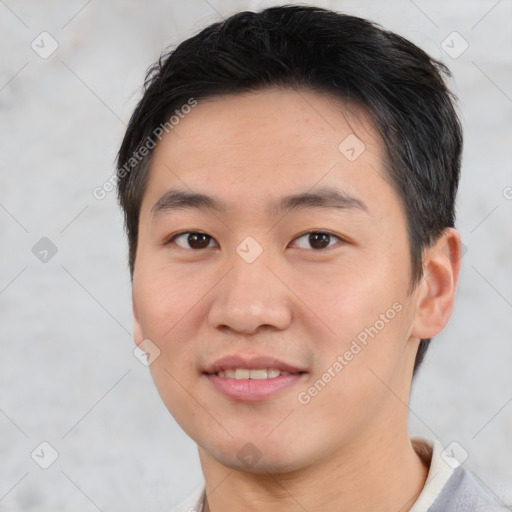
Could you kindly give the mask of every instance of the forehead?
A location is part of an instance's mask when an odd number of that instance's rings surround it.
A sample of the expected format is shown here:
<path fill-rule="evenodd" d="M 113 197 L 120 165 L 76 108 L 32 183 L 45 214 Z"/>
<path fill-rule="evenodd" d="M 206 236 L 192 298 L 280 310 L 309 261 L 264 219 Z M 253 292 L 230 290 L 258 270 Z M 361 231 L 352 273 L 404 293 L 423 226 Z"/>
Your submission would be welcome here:
<path fill-rule="evenodd" d="M 346 195 L 356 198 L 365 195 L 370 201 L 380 187 L 389 189 L 387 174 L 384 170 L 385 151 L 382 141 L 369 116 L 359 107 L 345 104 L 333 96 L 307 90 L 272 90 L 216 97 L 198 102 L 159 142 L 152 157 L 145 197 L 146 208 L 152 208 L 168 189 L 178 188 L 223 198 L 225 206 L 255 208 L 264 203 L 266 211 L 282 196 L 300 193 L 320 187 L 334 187 Z"/>

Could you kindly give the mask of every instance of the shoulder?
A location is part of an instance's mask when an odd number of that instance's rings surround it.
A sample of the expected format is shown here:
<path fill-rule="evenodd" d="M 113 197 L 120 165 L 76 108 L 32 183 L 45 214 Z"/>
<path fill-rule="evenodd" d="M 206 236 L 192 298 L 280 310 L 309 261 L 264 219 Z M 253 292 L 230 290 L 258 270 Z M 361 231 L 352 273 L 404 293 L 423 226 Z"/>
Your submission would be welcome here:
<path fill-rule="evenodd" d="M 452 449 L 444 449 L 438 440 L 433 441 L 420 438 L 414 438 L 413 443 L 414 449 L 430 469 L 425 486 L 410 512 L 510 512 L 512 509 L 507 507 L 480 479 L 469 470 L 462 466 L 455 457 Z"/>
<path fill-rule="evenodd" d="M 462 467 L 457 467 L 443 488 L 429 512 L 445 512 L 449 510 L 464 512 L 503 512 L 511 510 L 496 496 L 489 490 L 469 471 Z"/>

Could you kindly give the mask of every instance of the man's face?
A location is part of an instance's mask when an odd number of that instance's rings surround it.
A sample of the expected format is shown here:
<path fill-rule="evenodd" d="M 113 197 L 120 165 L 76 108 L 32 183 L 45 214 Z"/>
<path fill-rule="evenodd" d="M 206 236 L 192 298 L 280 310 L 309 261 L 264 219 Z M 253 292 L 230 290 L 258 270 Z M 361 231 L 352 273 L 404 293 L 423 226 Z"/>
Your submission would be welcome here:
<path fill-rule="evenodd" d="M 363 443 L 370 451 L 373 443 L 382 442 L 404 418 L 417 342 L 411 335 L 417 308 L 415 293 L 408 294 L 411 275 L 406 220 L 399 200 L 383 168 L 384 148 L 372 124 L 362 112 L 348 110 L 332 98 L 309 91 L 299 92 L 275 90 L 219 98 L 198 104 L 155 148 L 140 213 L 139 234 L 133 282 L 136 344 L 148 338 L 161 352 L 149 367 L 160 395 L 177 422 L 199 446 L 202 454 L 230 467 L 275 472 L 302 468 Z M 172 202 L 170 190 L 206 195 L 225 205 L 224 211 Z M 327 189 L 337 191 L 342 200 L 296 200 L 289 209 L 274 207 L 287 196 L 325 193 Z"/>

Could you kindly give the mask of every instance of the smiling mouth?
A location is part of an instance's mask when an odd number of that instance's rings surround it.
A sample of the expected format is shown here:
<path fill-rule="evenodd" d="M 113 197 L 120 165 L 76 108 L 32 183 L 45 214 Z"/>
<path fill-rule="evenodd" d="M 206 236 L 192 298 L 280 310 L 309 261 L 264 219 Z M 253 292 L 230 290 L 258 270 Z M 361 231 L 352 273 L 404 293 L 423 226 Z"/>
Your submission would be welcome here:
<path fill-rule="evenodd" d="M 308 376 L 304 366 L 300 367 L 271 356 L 261 355 L 257 356 L 244 354 L 232 354 L 220 358 L 205 367 L 203 373 L 210 385 L 215 390 L 229 399 L 241 402 L 252 402 L 261 401 L 278 397 L 288 389 L 303 381 Z"/>
<path fill-rule="evenodd" d="M 270 379 L 278 377 L 291 375 L 291 373 L 274 368 L 251 369 L 243 368 L 238 368 L 236 369 L 228 369 L 219 371 L 213 374 L 217 376 L 239 380 L 253 379 L 256 380 Z M 306 372 L 297 372 L 298 375 Z"/>
<path fill-rule="evenodd" d="M 244 402 L 251 402 L 267 400 L 302 382 L 307 372 L 301 371 L 294 373 L 271 368 L 267 369 L 254 369 L 239 368 L 220 370 L 217 372 L 204 374 L 215 390 L 225 396 L 233 400 Z"/>

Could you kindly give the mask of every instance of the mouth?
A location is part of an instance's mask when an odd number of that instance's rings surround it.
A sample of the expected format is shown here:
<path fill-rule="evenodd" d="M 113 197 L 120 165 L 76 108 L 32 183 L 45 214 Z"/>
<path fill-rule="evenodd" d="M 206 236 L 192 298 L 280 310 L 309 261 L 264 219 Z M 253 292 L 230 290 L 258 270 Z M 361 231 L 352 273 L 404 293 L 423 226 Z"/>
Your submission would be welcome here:
<path fill-rule="evenodd" d="M 249 379 L 258 380 L 276 378 L 280 376 L 288 376 L 292 373 L 274 368 L 253 369 L 241 368 L 237 368 L 235 369 L 228 369 L 219 371 L 213 374 L 219 377 L 232 378 L 230 379 L 243 380 Z M 305 372 L 297 372 L 301 374 Z"/>
<path fill-rule="evenodd" d="M 252 402 L 265 400 L 275 396 L 280 392 L 295 385 L 307 375 L 307 371 L 296 366 L 284 362 L 275 358 L 266 357 L 246 358 L 239 356 L 229 356 L 220 359 L 205 369 L 204 374 L 215 390 L 223 395 L 235 400 Z"/>

